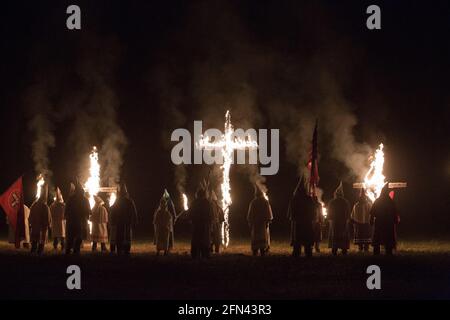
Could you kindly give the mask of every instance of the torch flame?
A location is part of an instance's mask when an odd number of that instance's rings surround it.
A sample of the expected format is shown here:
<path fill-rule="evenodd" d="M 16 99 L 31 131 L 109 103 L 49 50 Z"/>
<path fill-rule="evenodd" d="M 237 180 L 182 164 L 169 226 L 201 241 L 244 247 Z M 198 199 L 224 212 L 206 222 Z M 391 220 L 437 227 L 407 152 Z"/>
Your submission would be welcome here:
<path fill-rule="evenodd" d="M 323 201 L 319 200 L 319 202 L 322 208 L 322 214 L 325 219 L 327 216 L 327 209 Z"/>
<path fill-rule="evenodd" d="M 43 177 L 41 173 L 38 177 L 37 184 L 36 200 L 37 199 L 39 199 L 41 195 L 42 186 L 43 186 L 45 182 Z"/>
<path fill-rule="evenodd" d="M 383 188 L 385 184 L 385 177 L 383 174 L 384 157 L 383 146 L 382 142 L 377 150 L 376 150 L 371 162 L 369 171 L 367 173 L 364 179 L 364 187 L 366 191 L 368 198 L 373 202 L 379 197 Z"/>
<path fill-rule="evenodd" d="M 189 209 L 188 204 L 188 199 L 185 193 L 182 194 L 183 204 L 183 208 L 186 212 Z"/>
<path fill-rule="evenodd" d="M 109 197 L 109 205 L 111 208 L 114 204 L 117 198 L 117 194 L 116 192 L 112 192 Z"/>
<path fill-rule="evenodd" d="M 100 166 L 98 160 L 98 155 L 97 148 L 94 146 L 89 157 L 90 157 L 90 166 L 89 170 L 90 176 L 86 182 L 84 188 L 89 194 L 89 199 L 91 210 L 95 204 L 94 196 L 97 195 L 100 189 Z"/>

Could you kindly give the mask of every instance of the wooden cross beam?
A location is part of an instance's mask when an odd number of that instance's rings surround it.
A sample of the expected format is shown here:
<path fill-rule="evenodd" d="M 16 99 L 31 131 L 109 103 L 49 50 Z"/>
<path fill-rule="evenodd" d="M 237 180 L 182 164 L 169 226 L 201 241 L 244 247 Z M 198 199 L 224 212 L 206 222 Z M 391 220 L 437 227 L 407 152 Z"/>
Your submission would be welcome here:
<path fill-rule="evenodd" d="M 389 183 L 388 184 L 388 188 L 391 189 L 406 188 L 407 186 L 407 182 L 391 182 Z M 353 183 L 353 188 L 356 189 L 360 189 L 365 188 L 365 184 L 360 182 L 358 183 Z"/>
<path fill-rule="evenodd" d="M 117 187 L 100 187 L 99 190 L 99 192 L 110 193 L 117 193 Z"/>

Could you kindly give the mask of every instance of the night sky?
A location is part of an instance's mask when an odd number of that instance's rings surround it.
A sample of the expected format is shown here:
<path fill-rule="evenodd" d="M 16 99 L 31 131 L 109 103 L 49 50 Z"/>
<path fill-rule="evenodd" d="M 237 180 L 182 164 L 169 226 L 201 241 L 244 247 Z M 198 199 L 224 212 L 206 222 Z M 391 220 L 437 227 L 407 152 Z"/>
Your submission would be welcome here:
<path fill-rule="evenodd" d="M 254 1 L 11 1 L 1 2 L 1 75 L 0 80 L 1 128 L 0 191 L 4 190 L 20 175 L 24 174 L 26 203 L 33 201 L 36 172 L 32 155 L 35 135 L 29 123 L 38 115 L 45 118 L 56 145 L 48 150 L 49 168 L 53 173 L 51 180 L 67 194 L 69 181 L 77 174 L 92 145 L 101 147 L 108 130 L 121 130 L 125 137 L 121 173 L 137 206 L 140 219 L 139 235 L 152 236 L 151 218 L 164 188 L 168 188 L 179 205 L 174 166 L 170 159 L 170 134 L 174 128 L 192 128 L 193 120 L 205 120 L 205 126 L 222 129 L 225 112 L 229 107 L 235 127 L 280 128 L 280 169 L 278 175 L 266 178 L 275 217 L 272 229 L 277 236 L 288 236 L 288 225 L 285 217 L 288 200 L 297 182 L 298 164 L 308 155 L 311 119 L 319 118 L 320 186 L 324 191 L 324 200 L 329 200 L 339 181 L 343 180 L 348 199 L 353 202 L 358 194 L 350 185 L 358 180 L 342 159 L 336 156 L 338 136 L 347 127 L 355 145 L 367 145 L 374 149 L 383 141 L 386 155 L 385 171 L 388 181 L 408 181 L 408 189 L 397 191 L 396 198 L 402 219 L 400 235 L 443 235 L 450 225 L 450 93 L 448 89 L 450 65 L 450 3 L 446 1 L 382 1 Z M 248 235 L 244 218 L 254 190 L 244 169 L 233 167 L 231 173 L 233 202 L 231 224 L 232 234 Z M 199 182 L 208 172 L 207 166 L 187 166 L 186 190 L 191 199 Z M 82 13 L 82 30 L 69 32 L 66 27 L 66 6 L 78 3 Z M 371 31 L 366 28 L 366 7 L 371 4 L 379 4 L 382 14 L 382 29 Z M 2 218 L 1 232 L 7 232 Z M 114 126 L 106 121 L 114 118 Z"/>

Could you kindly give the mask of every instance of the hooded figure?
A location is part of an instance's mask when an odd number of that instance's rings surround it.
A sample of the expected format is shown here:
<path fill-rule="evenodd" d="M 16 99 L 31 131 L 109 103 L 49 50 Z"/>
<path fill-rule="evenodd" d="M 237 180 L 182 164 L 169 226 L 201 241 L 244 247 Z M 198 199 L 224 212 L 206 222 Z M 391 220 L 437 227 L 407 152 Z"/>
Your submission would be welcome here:
<path fill-rule="evenodd" d="M 59 241 L 61 245 L 61 250 L 64 250 L 64 246 L 65 246 L 64 242 L 66 235 L 66 231 L 65 208 L 65 204 L 60 190 L 57 186 L 56 191 L 56 197 L 55 201 L 51 204 L 50 208 L 52 219 L 51 229 L 52 233 L 53 241 L 53 246 L 56 251 L 57 249 Z"/>
<path fill-rule="evenodd" d="M 212 241 L 211 252 L 213 249 L 215 253 L 219 253 L 222 240 L 221 236 L 222 232 L 222 227 L 224 220 L 225 222 L 224 216 L 224 212 L 221 207 L 218 201 L 218 197 L 214 191 L 212 191 L 210 200 L 212 205 L 213 213 L 213 220 L 211 228 L 211 233 Z"/>
<path fill-rule="evenodd" d="M 346 254 L 349 247 L 349 235 L 348 224 L 350 217 L 350 207 L 348 201 L 344 197 L 342 181 L 334 193 L 334 199 L 331 200 L 328 207 L 328 220 L 330 221 L 329 240 L 329 247 L 332 248 L 332 254 L 336 256 L 338 249 L 341 249 L 343 254 Z"/>
<path fill-rule="evenodd" d="M 251 232 L 251 247 L 253 255 L 257 255 L 259 251 L 262 257 L 269 250 L 270 246 L 270 231 L 269 226 L 273 218 L 272 210 L 268 200 L 266 200 L 263 193 L 259 187 L 255 184 L 255 197 L 250 203 L 248 211 L 247 219 Z"/>
<path fill-rule="evenodd" d="M 94 196 L 95 204 L 92 210 L 91 218 L 90 220 L 92 224 L 92 235 L 91 233 L 92 241 L 92 251 L 97 251 L 97 243 L 100 242 L 101 244 L 101 248 L 102 252 L 107 251 L 106 247 L 106 243 L 108 239 L 108 214 L 107 210 L 104 205 L 104 201 L 98 196 Z"/>
<path fill-rule="evenodd" d="M 170 240 L 173 229 L 173 217 L 168 207 L 168 198 L 163 195 L 163 197 L 161 197 L 159 206 L 155 212 L 153 219 L 154 229 L 154 233 L 157 255 L 159 255 L 160 251 L 164 251 L 164 255 L 167 255 L 169 251 L 172 247 L 172 244 Z"/>
<path fill-rule="evenodd" d="M 21 237 L 23 248 L 27 248 L 26 249 L 30 248 L 30 228 L 29 221 L 30 209 L 28 206 L 24 205 L 24 235 L 25 236 Z M 6 218 L 6 222 L 8 225 L 8 243 L 15 244 L 16 244 L 16 235 L 15 231 L 11 225 L 9 223 L 7 215 Z"/>
<path fill-rule="evenodd" d="M 370 224 L 370 215 L 371 203 L 367 197 L 365 189 L 361 189 L 360 195 L 358 200 L 353 207 L 351 214 L 351 222 L 353 223 L 354 231 L 354 244 L 358 246 L 360 251 L 368 251 L 372 236 L 372 228 Z"/>
<path fill-rule="evenodd" d="M 131 246 L 133 229 L 135 229 L 137 222 L 137 211 L 134 202 L 129 195 L 125 183 L 121 183 L 120 187 L 119 187 L 117 199 L 111 209 L 111 223 L 114 234 L 112 236 L 113 242 L 111 248 L 112 253 L 117 249 L 117 253 L 126 255 L 130 254 Z"/>
<path fill-rule="evenodd" d="M 323 213 L 323 209 L 322 205 L 317 196 L 313 196 L 312 198 L 315 206 L 315 218 L 313 223 L 314 237 L 314 243 L 315 251 L 320 254 L 320 243 L 322 240 L 322 226 L 324 219 Z"/>
<path fill-rule="evenodd" d="M 196 193 L 196 197 L 192 203 L 191 206 L 187 212 L 187 218 L 191 221 L 192 225 L 191 254 L 192 258 L 209 258 L 210 254 L 211 236 L 211 228 L 214 217 L 213 208 L 211 202 L 207 199 L 206 192 L 202 187 Z"/>
<path fill-rule="evenodd" d="M 395 203 L 389 196 L 388 184 L 382 189 L 380 197 L 376 199 L 370 211 L 370 224 L 374 226 L 374 232 L 372 242 L 374 249 L 374 254 L 379 254 L 381 244 L 385 247 L 386 254 L 391 256 L 393 249 L 396 249 L 396 238 L 397 240 L 396 228 L 400 220 Z"/>
<path fill-rule="evenodd" d="M 83 238 L 88 232 L 87 228 L 88 226 L 88 220 L 91 213 L 90 204 L 80 183 L 76 180 L 75 188 L 67 203 L 65 212 L 66 222 L 66 234 L 67 238 L 66 247 L 66 254 L 72 253 L 72 248 L 74 253 L 78 254 L 80 251 L 81 243 Z"/>
<path fill-rule="evenodd" d="M 174 225 L 177 219 L 177 215 L 176 213 L 175 206 L 167 190 L 168 189 L 164 189 L 163 197 L 165 198 L 167 206 L 167 208 L 172 217 L 172 221 L 173 221 L 170 232 L 169 241 L 169 248 L 173 248 L 174 244 Z"/>
<path fill-rule="evenodd" d="M 51 215 L 50 210 L 47 204 L 48 194 L 48 186 L 49 185 L 45 184 L 42 186 L 40 198 L 34 202 L 30 209 L 30 216 L 29 218 L 31 226 L 31 240 L 32 244 L 31 253 L 33 254 L 37 252 L 40 256 L 43 252 L 45 243 L 47 239 L 48 228 L 50 227 L 51 223 Z"/>
<path fill-rule="evenodd" d="M 303 245 L 305 252 L 305 256 L 312 257 L 312 248 L 314 241 L 314 222 L 316 217 L 315 204 L 312 198 L 308 194 L 304 184 L 303 176 L 296 188 L 289 204 L 288 213 L 288 218 L 291 223 L 291 245 L 293 248 L 292 256 L 297 257 L 301 255 L 301 248 Z"/>

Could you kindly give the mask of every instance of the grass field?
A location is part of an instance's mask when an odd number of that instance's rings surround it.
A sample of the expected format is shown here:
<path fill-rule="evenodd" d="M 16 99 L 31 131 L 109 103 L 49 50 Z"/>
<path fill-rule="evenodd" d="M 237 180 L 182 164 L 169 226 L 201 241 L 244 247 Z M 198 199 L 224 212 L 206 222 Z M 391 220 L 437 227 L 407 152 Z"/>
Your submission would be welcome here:
<path fill-rule="evenodd" d="M 133 254 L 129 257 L 119 257 L 90 252 L 86 246 L 80 257 L 68 256 L 53 252 L 51 246 L 47 244 L 45 256 L 39 257 L 31 256 L 23 249 L 17 251 L 4 241 L 0 241 L 1 299 L 189 299 L 395 299 L 450 299 L 450 241 L 416 241 L 400 242 L 396 256 L 389 257 L 358 253 L 353 247 L 348 256 L 331 257 L 329 249 L 322 245 L 322 252 L 311 259 L 289 257 L 290 249 L 287 242 L 272 242 L 270 255 L 263 257 L 251 257 L 248 242 L 234 243 L 222 254 L 205 261 L 193 261 L 189 255 L 189 242 L 177 241 L 175 249 L 170 256 L 155 256 L 154 248 L 150 241 L 133 244 Z M 72 264 L 80 265 L 82 275 L 82 289 L 70 291 L 66 287 L 66 267 Z M 368 290 L 366 286 L 366 267 L 372 264 L 380 265 L 382 290 Z"/>

